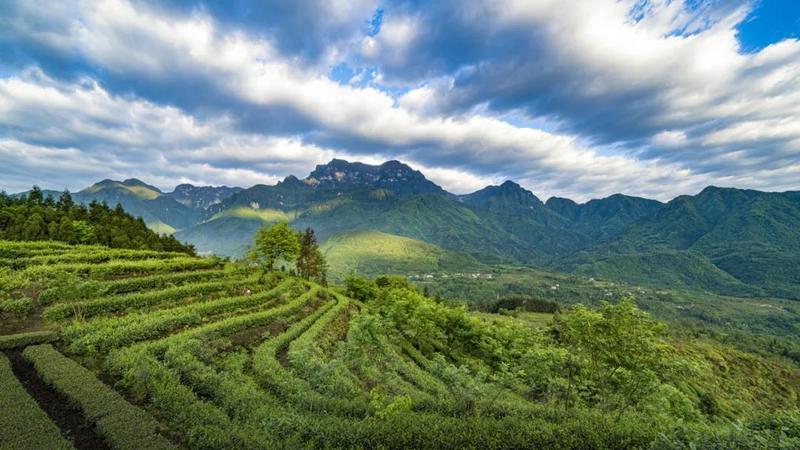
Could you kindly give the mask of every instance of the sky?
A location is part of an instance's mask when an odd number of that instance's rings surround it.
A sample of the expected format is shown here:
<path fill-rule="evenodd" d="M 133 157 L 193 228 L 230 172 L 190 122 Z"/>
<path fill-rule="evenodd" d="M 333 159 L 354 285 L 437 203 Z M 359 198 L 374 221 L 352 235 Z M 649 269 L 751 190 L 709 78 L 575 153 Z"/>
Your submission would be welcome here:
<path fill-rule="evenodd" d="M 394 159 L 404 161 L 453 193 L 467 193 L 511 178 L 544 199 L 556 195 L 581 201 L 621 193 L 665 200 L 713 185 L 775 191 L 800 190 L 800 2 L 793 0 L 429 0 L 331 0 L 193 1 L 103 0 L 40 2 L 5 0 L 0 3 L 0 189 L 16 193 L 36 184 L 44 188 L 78 190 L 102 179 L 138 178 L 168 191 L 180 183 L 241 186 L 274 183 L 290 174 L 305 177 L 315 166 L 336 158 L 373 163 Z"/>

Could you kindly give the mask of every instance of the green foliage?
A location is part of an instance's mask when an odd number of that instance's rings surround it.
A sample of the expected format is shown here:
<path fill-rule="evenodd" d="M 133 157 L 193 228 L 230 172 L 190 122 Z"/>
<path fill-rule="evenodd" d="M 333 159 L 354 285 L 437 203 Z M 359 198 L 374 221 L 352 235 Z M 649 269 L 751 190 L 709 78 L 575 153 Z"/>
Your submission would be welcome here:
<path fill-rule="evenodd" d="M 103 264 L 81 263 L 67 263 L 44 266 L 35 266 L 27 267 L 19 273 L 28 280 L 41 281 L 46 281 L 52 276 L 64 273 L 70 273 L 90 279 L 102 279 L 112 277 L 141 275 L 214 268 L 219 266 L 220 261 L 214 257 L 201 258 L 187 257 L 171 258 L 165 261 L 155 260 L 125 261 L 127 260 L 112 261 Z"/>
<path fill-rule="evenodd" d="M 581 366 L 580 385 L 576 383 L 577 375 L 572 367 L 568 367 L 569 386 L 564 398 L 568 400 L 579 396 L 581 400 L 602 405 L 621 414 L 628 408 L 637 404 L 657 391 L 661 382 L 671 369 L 666 354 L 669 348 L 662 336 L 664 325 L 651 320 L 647 314 L 637 309 L 631 296 L 622 299 L 616 304 L 606 304 L 597 311 L 592 311 L 580 305 L 563 314 L 557 315 L 554 322 L 553 331 L 557 342 L 569 349 L 571 359 L 568 364 Z"/>
<path fill-rule="evenodd" d="M 30 345 L 51 342 L 57 340 L 58 334 L 52 331 L 32 331 L 29 332 L 0 336 L 0 349 L 22 348 Z"/>
<path fill-rule="evenodd" d="M 678 449 L 682 450 L 699 448 L 708 449 L 737 449 L 741 450 L 758 449 L 795 449 L 800 447 L 800 419 L 796 412 L 783 412 L 766 415 L 752 420 L 735 422 L 716 427 L 703 426 L 699 427 L 680 426 L 674 434 L 661 436 L 653 445 L 653 449 Z"/>
<path fill-rule="evenodd" d="M 87 419 L 96 425 L 99 432 L 115 449 L 172 449 L 176 447 L 158 433 L 161 428 L 160 424 L 146 412 L 132 405 L 121 396 L 99 380 L 89 371 L 58 352 L 51 345 L 29 346 L 23 353 L 24 357 L 30 361 L 44 380 L 80 408 Z"/>
<path fill-rule="evenodd" d="M 21 259 L 26 263 L 6 267 L 0 275 L 11 286 L 1 294 L 11 299 L 30 299 L 37 315 L 2 323 L 13 330 L 40 326 L 39 313 L 55 317 L 53 311 L 73 311 L 51 325 L 59 334 L 0 338 L 21 347 L 46 337 L 76 359 L 65 358 L 50 347 L 28 347 L 25 355 L 38 360 L 37 369 L 62 374 L 60 382 L 44 378 L 73 400 L 115 447 L 142 443 L 135 433 L 165 432 L 160 426 L 131 427 L 138 419 L 135 413 L 122 419 L 95 419 L 95 411 L 128 408 L 93 392 L 118 388 L 164 423 L 175 442 L 189 448 L 598 448 L 787 447 L 796 441 L 800 383 L 796 366 L 731 348 L 689 328 L 669 328 L 649 317 L 676 317 L 676 305 L 702 304 L 685 310 L 720 322 L 735 317 L 755 330 L 781 323 L 787 334 L 793 332 L 791 303 L 780 303 L 780 309 L 685 293 L 658 291 L 540 272 L 493 273 L 492 278 L 449 281 L 507 289 L 521 297 L 489 295 L 483 304 L 503 313 L 474 312 L 441 296 L 441 285 L 422 283 L 436 294 L 427 296 L 403 276 L 349 277 L 345 286 L 329 288 L 279 272 L 259 276 L 250 265 L 162 255 L 135 254 L 117 250 L 103 256 L 102 249 L 42 242 L 8 245 L 0 242 L 0 258 Z M 86 369 L 101 370 L 108 385 L 97 386 L 83 377 L 97 375 Z M 641 311 L 630 298 L 614 301 L 630 290 L 642 295 Z M 550 309 L 559 304 L 557 315 L 524 310 Z M 568 307 L 585 299 L 587 306 Z"/>
<path fill-rule="evenodd" d="M 224 270 L 201 270 L 197 271 L 166 273 L 107 281 L 89 280 L 82 280 L 74 274 L 60 274 L 58 280 L 50 281 L 46 290 L 42 291 L 39 296 L 39 303 L 44 304 L 50 304 L 56 302 L 67 302 L 99 297 L 105 295 L 124 294 L 134 292 L 201 282 L 218 280 L 233 274 Z"/>
<path fill-rule="evenodd" d="M 350 303 L 346 300 L 338 300 L 336 305 L 330 309 L 288 346 L 287 356 L 293 368 L 321 392 L 325 395 L 335 397 L 353 398 L 361 395 L 357 379 L 351 376 L 342 365 L 332 364 L 325 359 L 323 350 L 319 343 L 323 335 L 331 324 L 339 317 L 346 316 Z"/>
<path fill-rule="evenodd" d="M 186 303 L 202 299 L 206 300 L 225 295 L 239 294 L 249 287 L 253 289 L 257 287 L 257 277 L 241 278 L 231 276 L 222 281 L 214 281 L 202 283 L 196 283 L 163 289 L 155 292 L 132 293 L 125 295 L 114 295 L 107 297 L 99 297 L 87 300 L 59 304 L 46 308 L 42 315 L 46 321 L 55 321 L 78 316 L 85 318 L 97 315 L 145 308 L 168 303 Z"/>
<path fill-rule="evenodd" d="M 156 337 L 175 329 L 201 323 L 208 317 L 249 307 L 257 307 L 274 299 L 282 290 L 282 286 L 257 294 L 231 297 L 147 313 L 133 313 L 120 317 L 108 317 L 89 322 L 77 322 L 64 328 L 61 333 L 73 351 L 88 353 L 104 351 L 141 340 Z"/>
<path fill-rule="evenodd" d="M 309 227 L 300 235 L 299 242 L 300 246 L 296 264 L 298 275 L 307 280 L 313 280 L 323 284 L 327 284 L 327 263 L 320 250 L 313 229 Z"/>
<path fill-rule="evenodd" d="M 32 266 L 50 265 L 72 263 L 102 263 L 114 260 L 128 260 L 167 259 L 185 257 L 184 253 L 140 250 L 127 250 L 102 248 L 83 247 L 81 251 L 66 252 L 55 255 L 40 255 L 14 258 L 3 261 L 4 265 L 16 269 Z"/>
<path fill-rule="evenodd" d="M 378 292 L 378 288 L 376 284 L 370 280 L 351 273 L 345 280 L 346 295 L 349 297 L 363 302 L 368 301 L 376 297 Z"/>
<path fill-rule="evenodd" d="M 295 231 L 290 228 L 287 223 L 282 221 L 274 225 L 262 227 L 255 235 L 253 245 L 249 253 L 249 257 L 260 265 L 267 272 L 272 271 L 276 262 L 282 260 L 290 263 L 297 259 L 300 249 L 300 243 Z"/>
<path fill-rule="evenodd" d="M 35 309 L 30 298 L 18 298 L 16 299 L 8 299 L 0 301 L 0 313 L 9 313 L 13 315 L 25 316 L 31 313 Z"/>
<path fill-rule="evenodd" d="M 59 429 L 39 407 L 34 399 L 30 397 L 20 382 L 14 377 L 9 360 L 0 353 L 0 402 L 3 406 L 0 410 L 0 450 L 12 450 L 24 448 L 57 449 L 72 449 L 73 447 L 61 434 Z"/>
<path fill-rule="evenodd" d="M 374 281 L 375 286 L 382 288 L 399 288 L 412 290 L 416 290 L 415 286 L 406 278 L 402 276 L 392 275 L 383 275 L 375 278 Z"/>
<path fill-rule="evenodd" d="M 173 237 L 158 234 L 148 229 L 143 220 L 134 218 L 120 207 L 113 209 L 102 203 L 93 202 L 87 206 L 78 205 L 74 203 L 69 193 L 65 192 L 57 203 L 44 198 L 40 190 L 36 187 L 25 197 L 18 199 L 0 193 L 0 239 L 29 241 L 50 240 L 60 241 L 72 244 L 99 244 L 119 248 L 175 251 L 195 255 L 194 247 L 182 244 Z"/>

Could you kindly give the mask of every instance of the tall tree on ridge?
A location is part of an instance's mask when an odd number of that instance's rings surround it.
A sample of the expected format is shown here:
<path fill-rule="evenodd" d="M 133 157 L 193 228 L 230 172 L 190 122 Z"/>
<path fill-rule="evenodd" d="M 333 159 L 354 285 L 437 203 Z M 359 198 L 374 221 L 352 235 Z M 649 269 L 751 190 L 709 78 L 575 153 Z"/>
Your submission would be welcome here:
<path fill-rule="evenodd" d="M 296 264 L 298 275 L 306 279 L 312 280 L 316 280 L 323 284 L 326 284 L 326 274 L 327 266 L 324 258 L 321 252 L 313 229 L 309 227 L 301 235 L 299 239 L 300 247 L 299 253 Z"/>

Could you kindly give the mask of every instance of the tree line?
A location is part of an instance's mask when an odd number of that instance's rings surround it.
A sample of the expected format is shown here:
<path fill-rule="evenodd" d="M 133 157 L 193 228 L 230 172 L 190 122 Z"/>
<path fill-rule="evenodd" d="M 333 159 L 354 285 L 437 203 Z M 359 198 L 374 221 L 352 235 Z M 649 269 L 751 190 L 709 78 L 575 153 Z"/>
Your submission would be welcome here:
<path fill-rule="evenodd" d="M 136 218 L 127 213 L 119 203 L 113 209 L 106 204 L 94 201 L 87 205 L 76 204 L 70 193 L 65 191 L 56 199 L 43 193 L 40 188 L 35 186 L 25 196 L 12 196 L 0 191 L 0 240 L 37 241 L 47 240 L 60 241 L 72 244 L 97 244 L 115 248 L 142 249 L 183 252 L 192 255 L 196 254 L 193 245 L 184 244 L 171 236 L 161 235 L 149 229 L 141 218 Z"/>

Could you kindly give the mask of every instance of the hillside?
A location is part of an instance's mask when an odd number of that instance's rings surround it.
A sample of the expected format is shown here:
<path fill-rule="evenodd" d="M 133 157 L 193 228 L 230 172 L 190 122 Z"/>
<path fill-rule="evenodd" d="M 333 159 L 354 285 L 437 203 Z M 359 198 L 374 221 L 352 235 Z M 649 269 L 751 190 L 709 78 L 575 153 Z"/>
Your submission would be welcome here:
<path fill-rule="evenodd" d="M 0 410 L 3 443 L 12 447 L 154 449 L 181 448 L 355 448 L 368 443 L 380 448 L 648 448 L 793 446 L 799 444 L 797 368 L 778 361 L 769 360 L 707 340 L 664 333 L 664 328 L 624 298 L 592 311 L 578 306 L 546 321 L 475 313 L 426 297 L 400 278 L 361 279 L 342 287 L 324 287 L 281 273 L 261 274 L 247 266 L 171 253 L 120 250 L 46 242 L 0 242 L 0 254 L 16 263 L 1 270 L 0 305 L 25 305 L 1 310 L 0 330 L 0 400 L 11 407 Z"/>
<path fill-rule="evenodd" d="M 660 202 L 653 200 L 619 194 L 615 194 L 605 198 L 591 200 L 583 204 L 578 204 L 569 199 L 553 197 L 546 202 L 547 208 L 570 220 L 579 231 L 596 239 L 601 239 L 616 236 L 624 232 L 629 225 L 658 211 L 664 205 Z"/>
<path fill-rule="evenodd" d="M 622 235 L 611 241 L 582 252 L 570 258 L 560 268 L 585 274 L 648 283 L 662 283 L 670 278 L 690 281 L 687 285 L 729 293 L 744 293 L 749 290 L 760 289 L 767 295 L 800 298 L 800 273 L 790 268 L 800 266 L 800 201 L 796 193 L 768 193 L 756 191 L 709 187 L 696 196 L 681 196 L 669 202 L 652 215 L 634 223 Z M 664 258 L 641 258 L 647 254 L 669 255 L 692 263 L 663 264 Z M 731 281 L 750 287 L 746 288 L 732 286 Z"/>
<path fill-rule="evenodd" d="M 468 255 L 447 251 L 437 246 L 421 241 L 371 230 L 362 230 L 336 234 L 327 239 L 321 249 L 328 263 L 330 276 L 334 279 L 341 280 L 351 273 L 372 277 L 383 274 L 400 273 L 420 276 L 437 272 L 475 271 L 485 267 Z"/>
<path fill-rule="evenodd" d="M 193 254 L 195 250 L 192 246 L 183 244 L 171 236 L 161 235 L 146 226 L 143 220 L 135 218 L 118 206 L 112 209 L 104 203 L 92 203 L 86 206 L 75 203 L 71 195 L 66 192 L 60 195 L 57 200 L 46 196 L 37 188 L 35 188 L 25 196 L 10 196 L 0 193 L 0 239 L 26 241 L 42 241 L 51 240 L 74 244 L 100 244 L 114 248 L 141 249 L 176 251 Z"/>
<path fill-rule="evenodd" d="M 173 192 L 163 192 L 155 186 L 149 185 L 140 180 L 132 178 L 121 181 L 107 179 L 94 184 L 72 194 L 74 201 L 81 204 L 88 205 L 93 202 L 104 202 L 113 207 L 119 204 L 129 213 L 136 217 L 140 217 L 157 232 L 171 234 L 176 230 L 186 229 L 204 220 L 210 207 L 219 203 L 224 199 L 239 192 L 242 188 L 216 187 L 198 187 L 188 184 L 178 185 Z M 62 192 L 47 190 L 43 190 L 43 196 L 57 199 Z M 28 192 L 15 195 L 24 197 Z"/>
<path fill-rule="evenodd" d="M 336 159 L 318 166 L 303 179 L 291 175 L 274 185 L 257 185 L 246 189 L 181 185 L 169 194 L 134 178 L 122 182 L 106 180 L 75 194 L 76 202 L 103 200 L 114 206 L 117 202 L 159 232 L 174 233 L 177 239 L 195 245 L 200 252 L 238 257 L 244 254 L 256 230 L 264 224 L 286 219 L 295 229 L 314 228 L 322 241 L 338 234 L 358 230 L 372 230 L 431 244 L 444 250 L 468 255 L 486 265 L 508 264 L 535 267 L 650 286 L 708 291 L 725 295 L 800 298 L 800 272 L 791 269 L 800 264 L 800 192 L 770 193 L 738 189 L 709 187 L 698 194 L 681 196 L 666 203 L 618 194 L 580 204 L 568 199 L 554 197 L 543 202 L 532 192 L 511 181 L 463 195 L 453 195 L 426 178 L 424 174 L 396 160 L 374 165 Z"/>

